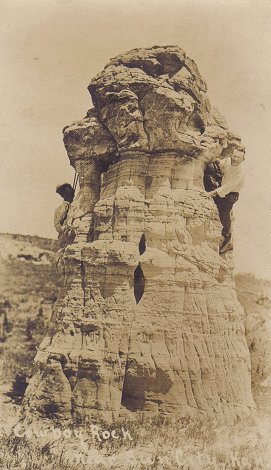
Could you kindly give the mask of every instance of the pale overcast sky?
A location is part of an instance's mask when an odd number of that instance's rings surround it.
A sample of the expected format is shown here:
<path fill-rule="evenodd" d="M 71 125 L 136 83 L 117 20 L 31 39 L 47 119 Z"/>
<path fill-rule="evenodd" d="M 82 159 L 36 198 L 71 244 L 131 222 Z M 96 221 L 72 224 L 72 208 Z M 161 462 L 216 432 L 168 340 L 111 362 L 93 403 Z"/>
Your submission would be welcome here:
<path fill-rule="evenodd" d="M 58 0 L 0 0 L 1 74 L 1 121 L 0 197 L 1 203 L 0 231 L 56 237 L 52 221 L 55 207 L 60 203 L 54 187 L 60 182 L 73 180 L 73 172 L 69 164 L 62 141 L 62 127 L 83 117 L 92 104 L 86 87 L 93 76 L 101 70 L 110 58 L 132 48 L 171 44 L 180 46 L 195 60 L 208 85 L 208 93 L 212 104 L 218 107 L 227 120 L 230 127 L 241 135 L 247 148 L 246 169 L 246 183 L 235 209 L 235 255 L 237 270 L 255 273 L 259 276 L 271 278 L 271 203 L 270 192 L 271 162 L 269 142 L 271 119 L 271 0 Z"/>

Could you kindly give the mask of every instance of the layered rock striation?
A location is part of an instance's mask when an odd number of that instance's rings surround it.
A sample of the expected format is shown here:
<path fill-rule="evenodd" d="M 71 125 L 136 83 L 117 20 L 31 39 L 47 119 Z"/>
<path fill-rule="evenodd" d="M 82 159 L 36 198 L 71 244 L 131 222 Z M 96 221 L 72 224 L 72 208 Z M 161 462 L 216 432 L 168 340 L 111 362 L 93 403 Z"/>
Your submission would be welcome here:
<path fill-rule="evenodd" d="M 237 299 L 233 277 L 231 255 L 220 256 L 218 250 L 221 227 L 216 207 L 212 199 L 206 198 L 203 183 L 204 170 L 207 164 L 242 148 L 240 138 L 232 133 L 219 113 L 211 107 L 206 94 L 207 87 L 194 62 L 178 46 L 169 46 L 134 50 L 114 58 L 91 82 L 89 88 L 94 106 L 81 121 L 64 128 L 64 143 L 71 163 L 79 175 L 80 190 L 70 208 L 65 230 L 74 230 L 76 239 L 62 250 L 64 285 L 56 306 L 51 331 L 41 344 L 36 357 L 36 371 L 28 387 L 25 399 L 25 409 L 32 412 L 68 417 L 116 419 L 127 412 L 140 411 L 216 417 L 220 420 L 231 421 L 250 412 L 254 406 L 251 393 L 250 362 L 244 329 L 244 312 Z"/>

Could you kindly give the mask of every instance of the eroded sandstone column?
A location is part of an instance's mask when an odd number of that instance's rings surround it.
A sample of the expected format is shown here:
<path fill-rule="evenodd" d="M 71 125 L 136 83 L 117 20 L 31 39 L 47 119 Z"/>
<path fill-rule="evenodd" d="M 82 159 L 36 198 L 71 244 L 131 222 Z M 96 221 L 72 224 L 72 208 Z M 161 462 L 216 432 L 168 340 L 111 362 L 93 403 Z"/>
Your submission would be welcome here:
<path fill-rule="evenodd" d="M 64 272 L 64 287 L 58 300 L 51 331 L 40 346 L 36 359 L 36 370 L 27 389 L 24 405 L 25 410 L 64 417 L 76 416 L 112 420 L 128 412 L 138 411 L 212 416 L 225 421 L 231 421 L 250 412 L 254 407 L 250 384 L 250 360 L 244 333 L 244 311 L 237 300 L 232 273 L 231 254 L 219 255 L 219 240 L 221 228 L 216 207 L 211 198 L 206 198 L 203 186 L 203 174 L 206 164 L 225 156 L 241 145 L 240 139 L 231 132 L 218 112 L 212 109 L 206 94 L 206 85 L 193 61 L 178 47 L 169 46 L 134 50 L 113 59 L 89 86 L 94 106 L 83 120 L 64 128 L 64 141 L 70 161 L 79 173 L 80 190 L 70 210 L 67 225 L 76 231 L 74 243 L 67 246 L 63 254 Z"/>

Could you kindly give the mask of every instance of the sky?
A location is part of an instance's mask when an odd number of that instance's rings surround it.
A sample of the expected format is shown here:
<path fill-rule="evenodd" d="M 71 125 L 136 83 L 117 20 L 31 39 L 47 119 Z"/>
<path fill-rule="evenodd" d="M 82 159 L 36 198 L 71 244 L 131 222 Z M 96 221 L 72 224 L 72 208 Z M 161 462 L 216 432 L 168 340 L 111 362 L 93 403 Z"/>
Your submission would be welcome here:
<path fill-rule="evenodd" d="M 261 278 L 271 278 L 271 202 L 270 191 L 271 161 L 269 140 L 271 119 L 271 0 L 21 0 L 0 0 L 1 73 L 0 78 L 0 130 L 1 146 L 0 169 L 0 196 L 2 203 L 0 214 L 0 232 L 20 233 L 56 238 L 53 222 L 54 209 L 61 201 L 55 191 L 56 185 L 64 181 L 73 182 L 73 170 L 69 165 L 62 139 L 63 127 L 83 117 L 92 104 L 87 85 L 112 57 L 136 47 L 149 47 L 155 45 L 179 45 L 196 62 L 208 86 L 208 95 L 213 106 L 218 107 L 226 119 L 231 129 L 238 133 L 246 146 L 246 183 L 235 206 L 234 253 L 237 272 L 250 272 Z"/>

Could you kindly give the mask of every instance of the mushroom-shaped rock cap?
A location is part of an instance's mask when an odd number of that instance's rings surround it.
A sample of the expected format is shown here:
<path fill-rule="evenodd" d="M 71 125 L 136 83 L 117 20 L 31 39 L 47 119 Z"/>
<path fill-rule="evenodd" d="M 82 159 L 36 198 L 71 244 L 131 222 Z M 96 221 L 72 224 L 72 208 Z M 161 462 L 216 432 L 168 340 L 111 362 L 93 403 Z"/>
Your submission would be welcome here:
<path fill-rule="evenodd" d="M 88 111 L 87 116 L 80 121 L 78 121 L 63 129 L 64 139 L 64 144 L 68 154 L 70 161 L 74 167 L 76 160 L 84 159 L 95 160 L 101 164 L 101 166 L 106 166 L 109 160 L 109 156 L 114 154 L 116 151 L 116 145 L 111 135 L 101 123 L 99 119 L 97 118 L 95 110 L 92 109 Z"/>
<path fill-rule="evenodd" d="M 88 87 L 99 119 L 112 136 L 120 153 L 128 151 L 155 152 L 173 151 L 183 155 L 197 156 L 203 160 L 208 161 L 219 158 L 223 149 L 227 147 L 232 137 L 225 122 L 217 117 L 217 113 L 212 113 L 206 93 L 207 87 L 194 61 L 188 57 L 182 49 L 176 46 L 168 46 L 160 47 L 156 46 L 151 48 L 138 49 L 122 54 L 111 60 L 104 70 L 93 79 Z"/>

